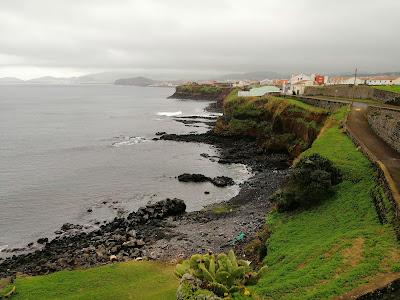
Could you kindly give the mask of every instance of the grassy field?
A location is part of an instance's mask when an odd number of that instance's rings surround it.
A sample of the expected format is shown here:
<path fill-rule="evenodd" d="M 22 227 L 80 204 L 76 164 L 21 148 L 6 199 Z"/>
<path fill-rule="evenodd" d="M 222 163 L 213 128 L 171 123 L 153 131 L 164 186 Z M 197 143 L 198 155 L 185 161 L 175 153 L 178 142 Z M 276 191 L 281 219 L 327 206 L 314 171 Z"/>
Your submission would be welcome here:
<path fill-rule="evenodd" d="M 400 93 L 400 85 L 394 85 L 390 86 L 374 86 L 374 88 L 382 90 L 389 91 L 397 93 Z"/>
<path fill-rule="evenodd" d="M 369 161 L 357 150 L 350 140 L 339 128 L 339 122 L 345 115 L 344 108 L 331 118 L 329 125 L 311 147 L 303 155 L 318 153 L 332 160 L 343 171 L 344 179 L 336 188 L 336 194 L 315 209 L 289 214 L 275 212 L 267 217 L 267 221 L 273 233 L 268 241 L 268 254 L 263 262 L 269 266 L 269 271 L 252 290 L 261 297 L 268 299 L 328 299 L 346 292 L 365 283 L 378 274 L 398 271 L 400 250 L 391 225 L 380 225 L 370 194 L 375 184 L 374 173 Z"/>
<path fill-rule="evenodd" d="M 150 262 L 133 262 L 119 263 L 83 270 L 69 271 L 63 271 L 44 276 L 24 277 L 17 277 L 15 285 L 17 293 L 12 299 L 19 300 L 27 299 L 32 300 L 63 299 L 67 300 L 77 299 L 81 300 L 88 299 L 92 300 L 99 299 L 124 299 L 147 300 L 162 300 L 175 299 L 176 290 L 178 286 L 178 281 L 173 273 L 174 266 L 165 265 L 160 263 Z"/>

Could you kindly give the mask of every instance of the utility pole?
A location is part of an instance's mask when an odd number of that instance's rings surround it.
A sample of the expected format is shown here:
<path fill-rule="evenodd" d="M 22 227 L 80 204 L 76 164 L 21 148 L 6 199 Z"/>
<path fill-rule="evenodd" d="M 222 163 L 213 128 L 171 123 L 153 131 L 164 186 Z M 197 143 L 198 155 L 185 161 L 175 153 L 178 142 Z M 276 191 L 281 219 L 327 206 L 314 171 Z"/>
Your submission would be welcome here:
<path fill-rule="evenodd" d="M 357 70 L 358 72 L 357 68 L 355 69 L 354 78 L 353 91 L 352 96 L 352 100 L 351 107 L 353 107 L 354 100 L 355 96 L 355 90 L 357 75 Z"/>

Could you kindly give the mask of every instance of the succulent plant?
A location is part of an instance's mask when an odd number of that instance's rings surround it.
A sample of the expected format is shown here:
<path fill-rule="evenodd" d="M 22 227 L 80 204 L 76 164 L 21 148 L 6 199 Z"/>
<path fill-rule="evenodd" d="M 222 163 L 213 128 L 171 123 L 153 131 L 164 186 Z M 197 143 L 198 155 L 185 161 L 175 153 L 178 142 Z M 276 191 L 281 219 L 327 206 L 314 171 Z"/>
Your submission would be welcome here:
<path fill-rule="evenodd" d="M 202 287 L 211 291 L 217 295 L 223 297 L 225 297 L 237 292 L 244 294 L 249 295 L 250 291 L 244 287 L 247 285 L 255 284 L 261 275 L 266 271 L 266 267 L 262 267 L 258 272 L 253 271 L 250 265 L 250 261 L 242 260 L 238 260 L 232 249 L 227 254 L 223 253 L 216 255 L 209 253 L 204 255 L 198 254 L 193 255 L 190 259 L 184 261 L 176 266 L 175 273 L 180 279 L 185 274 L 189 274 L 202 281 Z"/>

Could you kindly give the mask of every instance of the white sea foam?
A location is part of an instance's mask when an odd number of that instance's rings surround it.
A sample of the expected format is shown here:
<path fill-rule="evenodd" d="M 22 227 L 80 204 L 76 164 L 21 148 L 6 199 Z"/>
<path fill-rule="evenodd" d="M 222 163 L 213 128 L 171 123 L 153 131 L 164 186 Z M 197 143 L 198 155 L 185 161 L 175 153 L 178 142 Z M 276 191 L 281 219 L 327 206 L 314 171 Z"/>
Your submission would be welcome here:
<path fill-rule="evenodd" d="M 9 247 L 7 246 L 9 245 L 0 245 L 0 252 L 1 252 Z"/>
<path fill-rule="evenodd" d="M 117 147 L 133 145 L 149 141 L 147 139 L 143 137 L 127 136 L 122 136 L 117 138 L 120 140 L 115 142 L 111 145 L 114 147 Z"/>
<path fill-rule="evenodd" d="M 177 116 L 182 114 L 182 111 L 178 111 L 176 112 L 158 112 L 157 115 L 162 116 Z"/>

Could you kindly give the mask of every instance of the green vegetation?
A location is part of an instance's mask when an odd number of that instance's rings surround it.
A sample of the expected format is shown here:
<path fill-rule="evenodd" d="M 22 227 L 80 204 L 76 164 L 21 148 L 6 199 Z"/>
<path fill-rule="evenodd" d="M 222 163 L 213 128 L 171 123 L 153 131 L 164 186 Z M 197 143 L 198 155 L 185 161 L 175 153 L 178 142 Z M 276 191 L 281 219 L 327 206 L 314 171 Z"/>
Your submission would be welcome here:
<path fill-rule="evenodd" d="M 227 214 L 232 212 L 235 210 L 235 206 L 232 205 L 227 203 L 221 203 L 213 205 L 211 207 L 206 210 L 210 210 L 213 213 L 217 215 L 222 214 Z"/>
<path fill-rule="evenodd" d="M 321 108 L 307 104 L 296 99 L 295 99 L 288 97 L 284 97 L 283 99 L 288 102 L 288 103 L 301 109 L 319 113 L 322 113 L 326 111 L 322 108 Z M 276 97 L 272 97 L 278 100 L 281 98 Z"/>
<path fill-rule="evenodd" d="M 176 91 L 178 92 L 182 92 L 196 94 L 203 94 L 212 95 L 221 93 L 223 90 L 223 88 L 211 85 L 206 85 L 190 84 L 186 84 L 188 85 L 183 85 L 176 87 Z"/>
<path fill-rule="evenodd" d="M 245 285 L 255 284 L 261 275 L 266 271 L 266 267 L 262 267 L 258 272 L 254 272 L 250 266 L 250 261 L 241 260 L 237 260 L 233 250 L 229 250 L 228 254 L 222 253 L 215 255 L 211 253 L 203 255 L 199 254 L 195 254 L 189 259 L 184 261 L 176 266 L 175 274 L 180 278 L 184 278 L 193 282 L 192 278 L 199 280 L 200 284 L 194 284 L 189 295 L 186 295 L 187 299 L 193 299 L 190 294 L 194 292 L 201 293 L 201 290 L 207 290 L 213 292 L 216 296 L 225 297 L 237 293 L 249 296 L 250 292 L 246 289 Z"/>
<path fill-rule="evenodd" d="M 302 157 L 296 165 L 291 171 L 288 181 L 284 187 L 271 198 L 272 201 L 277 204 L 278 211 L 292 211 L 301 208 L 309 208 L 320 203 L 333 193 L 333 186 L 337 184 L 341 181 L 341 177 L 339 169 L 333 166 L 331 161 L 323 157 L 316 153 Z"/>
<path fill-rule="evenodd" d="M 389 91 L 391 92 L 400 93 L 400 85 L 389 85 L 391 86 L 387 85 L 389 86 L 374 86 L 374 88 L 381 90 Z"/>
<path fill-rule="evenodd" d="M 215 128 L 215 132 L 222 135 L 235 136 L 248 136 L 253 137 L 259 140 L 260 145 L 269 151 L 286 151 L 295 157 L 310 146 L 313 141 L 316 137 L 328 114 L 326 110 L 309 105 L 294 99 L 270 96 L 256 97 L 237 97 L 237 90 L 233 90 L 224 100 L 224 117 L 218 120 Z"/>
<path fill-rule="evenodd" d="M 335 194 L 318 206 L 311 209 L 295 213 L 284 213 L 274 212 L 268 216 L 267 223 L 271 231 L 271 235 L 267 242 L 268 253 L 264 260 L 269 269 L 252 290 L 260 296 L 269 299 L 327 299 L 344 293 L 366 283 L 377 275 L 391 272 L 400 266 L 398 262 L 400 251 L 393 229 L 390 225 L 380 223 L 370 195 L 371 190 L 375 185 L 375 175 L 369 161 L 358 151 L 351 141 L 339 128 L 339 124 L 346 114 L 346 108 L 342 108 L 328 120 L 327 126 L 309 150 L 301 155 L 306 156 L 317 153 L 331 160 L 343 172 L 343 181 L 334 187 Z"/>
<path fill-rule="evenodd" d="M 27 299 L 31 300 L 62 299 L 88 299 L 92 300 L 97 299 L 114 299 L 157 300 L 175 299 L 176 290 L 178 286 L 178 282 L 173 274 L 173 267 L 159 263 L 149 262 L 132 262 L 120 263 L 82 270 L 63 271 L 44 276 L 24 277 L 17 277 L 15 284 L 16 288 L 16 294 L 11 298 L 14 300 Z"/>

